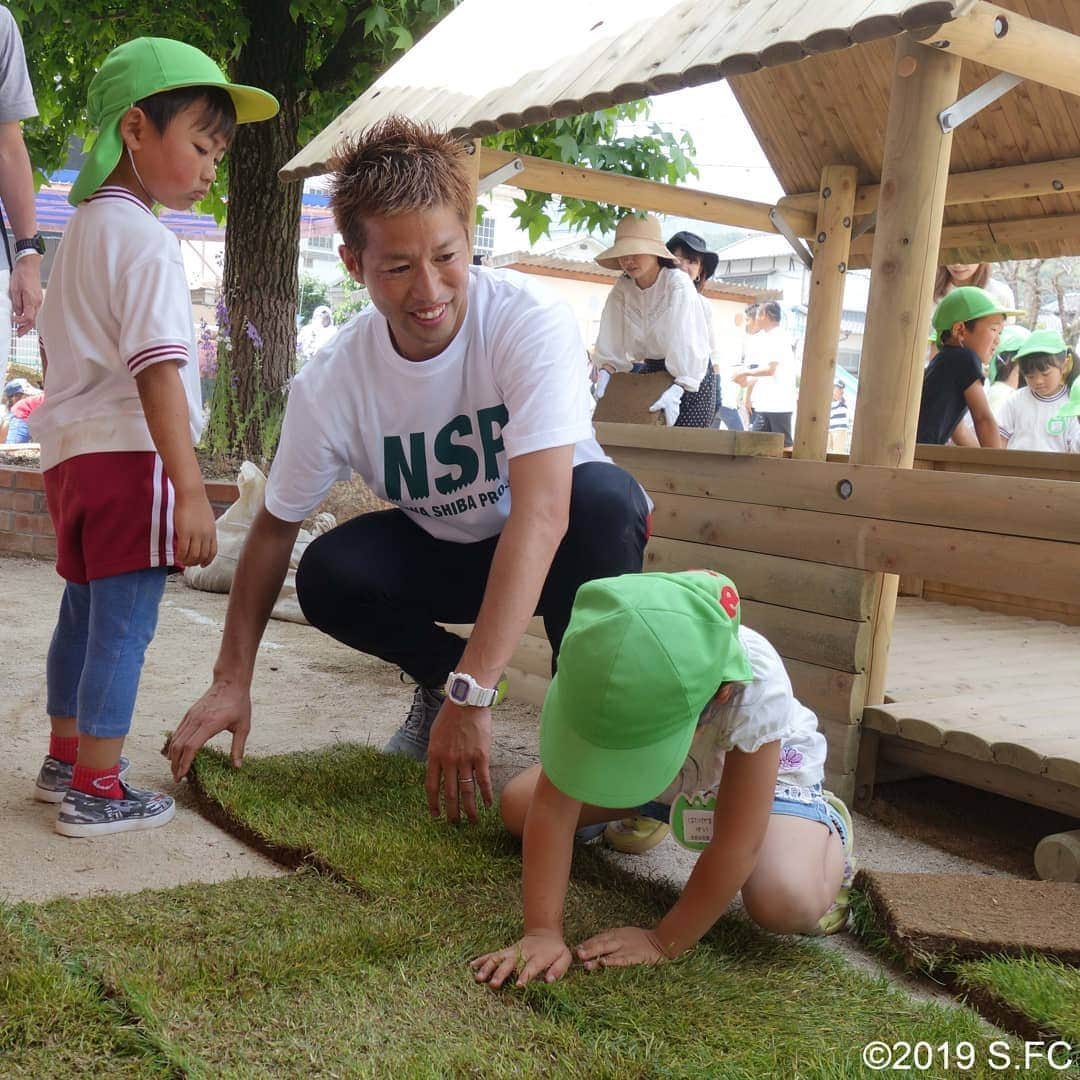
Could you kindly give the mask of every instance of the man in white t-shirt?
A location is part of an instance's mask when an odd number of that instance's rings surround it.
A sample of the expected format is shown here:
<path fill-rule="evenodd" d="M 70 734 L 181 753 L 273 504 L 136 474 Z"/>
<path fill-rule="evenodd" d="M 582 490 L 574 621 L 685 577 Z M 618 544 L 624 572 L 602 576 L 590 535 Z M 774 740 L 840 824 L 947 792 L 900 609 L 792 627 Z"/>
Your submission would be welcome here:
<path fill-rule="evenodd" d="M 773 300 L 761 305 L 760 331 L 747 342 L 748 355 L 754 366 L 748 383 L 752 388 L 752 415 L 751 430 L 783 433 L 785 447 L 792 446 L 792 419 L 796 398 L 796 377 L 794 353 L 790 336 L 780 327 L 781 317 L 780 305 Z"/>
<path fill-rule="evenodd" d="M 312 542 L 297 571 L 297 597 L 309 622 L 350 646 L 398 665 L 418 684 L 409 717 L 386 748 L 427 762 L 428 807 L 437 815 L 443 795 L 449 820 L 476 816 L 476 787 L 490 805 L 490 711 L 500 679 L 533 614 L 542 614 L 554 654 L 558 652 L 577 588 L 583 581 L 640 570 L 648 526 L 648 501 L 634 479 L 607 459 L 594 438 L 583 347 L 571 309 L 543 294 L 524 275 L 470 267 L 468 224 L 474 212 L 470 166 L 459 142 L 396 116 L 376 125 L 339 153 L 330 200 L 344 241 L 339 254 L 353 278 L 366 286 L 372 300 L 295 378 L 265 498 L 239 562 L 212 686 L 187 714 L 167 748 L 176 778 L 185 774 L 197 749 L 221 730 L 233 732 L 233 762 L 239 765 L 250 726 L 250 686 L 258 644 L 285 573 L 300 522 L 318 506 L 333 483 L 356 472 L 395 509 L 358 516 Z M 437 624 L 476 622 L 467 642 Z"/>

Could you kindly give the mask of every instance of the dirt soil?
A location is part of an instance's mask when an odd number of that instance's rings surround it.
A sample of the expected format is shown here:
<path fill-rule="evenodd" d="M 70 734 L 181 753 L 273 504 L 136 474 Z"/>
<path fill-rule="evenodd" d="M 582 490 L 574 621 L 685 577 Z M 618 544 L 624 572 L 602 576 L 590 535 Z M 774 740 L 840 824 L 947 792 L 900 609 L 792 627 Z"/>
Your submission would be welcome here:
<path fill-rule="evenodd" d="M 992 954 L 1024 955 L 1035 951 L 1054 956 L 1067 963 L 1080 963 L 1080 884 L 1014 880 L 1002 877 L 974 877 L 949 874 L 901 874 L 876 871 L 860 875 L 859 883 L 867 892 L 891 938 L 910 956 L 928 955 L 963 958 Z"/>
<path fill-rule="evenodd" d="M 223 624 L 227 597 L 192 590 L 177 576 L 168 581 L 156 637 L 148 653 L 133 729 L 125 750 L 133 761 L 132 781 L 138 785 L 159 787 L 176 795 L 181 809 L 167 829 L 107 837 L 91 842 L 60 837 L 51 830 L 56 808 L 32 800 L 33 781 L 47 745 L 44 676 L 45 656 L 63 586 L 49 563 L 6 556 L 0 563 L 0 579 L 7 602 L 0 626 L 0 744 L 9 750 L 0 760 L 0 834 L 7 870 L 0 884 L 0 895 L 7 899 L 38 899 L 167 886 L 193 880 L 212 881 L 247 874 L 273 874 L 281 871 L 207 822 L 192 809 L 186 785 L 173 785 L 160 750 L 166 734 L 207 687 Z M 260 650 L 254 688 L 254 722 L 247 752 L 257 755 L 321 747 L 343 740 L 381 745 L 403 719 L 413 694 L 390 665 L 354 652 L 305 625 L 271 621 Z M 940 850 L 857 814 L 856 843 L 860 866 L 880 870 L 1000 875 L 1002 870 Z M 496 714 L 492 762 L 496 787 L 537 759 L 537 708 L 512 701 L 501 704 Z M 617 857 L 640 872 L 678 881 L 686 880 L 694 858 L 668 838 L 646 857 Z M 964 814 L 964 828 L 978 829 L 974 816 Z"/>

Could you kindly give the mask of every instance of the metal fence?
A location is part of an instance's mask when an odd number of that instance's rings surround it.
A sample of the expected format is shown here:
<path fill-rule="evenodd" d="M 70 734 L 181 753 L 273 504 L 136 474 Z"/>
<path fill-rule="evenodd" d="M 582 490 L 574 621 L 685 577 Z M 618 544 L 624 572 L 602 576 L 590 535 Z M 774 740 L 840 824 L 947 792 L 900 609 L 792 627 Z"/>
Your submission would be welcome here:
<path fill-rule="evenodd" d="M 19 338 L 12 328 L 7 360 L 9 364 L 16 364 L 41 374 L 41 363 L 37 331 L 32 331 Z"/>

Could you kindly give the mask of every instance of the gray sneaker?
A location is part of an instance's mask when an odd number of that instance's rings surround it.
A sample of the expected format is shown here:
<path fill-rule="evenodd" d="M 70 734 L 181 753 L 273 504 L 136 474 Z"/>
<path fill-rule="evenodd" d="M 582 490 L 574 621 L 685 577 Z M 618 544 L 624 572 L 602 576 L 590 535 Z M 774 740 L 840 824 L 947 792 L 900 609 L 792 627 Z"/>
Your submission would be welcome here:
<path fill-rule="evenodd" d="M 60 761 L 47 754 L 36 781 L 34 798 L 45 803 L 57 803 L 62 802 L 71 784 L 74 765 Z M 119 779 L 123 781 L 130 768 L 130 760 L 122 756 L 120 760 Z"/>
<path fill-rule="evenodd" d="M 418 686 L 415 690 L 412 704 L 404 722 L 384 746 L 384 752 L 403 755 L 419 762 L 425 761 L 431 727 L 445 699 L 444 693 Z"/>
<path fill-rule="evenodd" d="M 156 828 L 171 820 L 175 812 L 175 803 L 171 797 L 162 793 L 132 788 L 122 782 L 123 798 L 117 799 L 91 795 L 69 789 L 61 803 L 55 829 L 62 835 L 76 837 L 88 837 L 117 832 Z"/>

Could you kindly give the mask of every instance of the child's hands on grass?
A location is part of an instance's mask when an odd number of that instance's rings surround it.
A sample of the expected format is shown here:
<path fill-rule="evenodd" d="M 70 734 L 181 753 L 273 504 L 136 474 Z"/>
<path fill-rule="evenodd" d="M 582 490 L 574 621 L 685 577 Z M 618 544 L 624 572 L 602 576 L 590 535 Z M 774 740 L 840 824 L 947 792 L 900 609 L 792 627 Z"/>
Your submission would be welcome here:
<path fill-rule="evenodd" d="M 588 971 L 603 966 L 630 966 L 638 964 L 655 964 L 669 959 L 660 947 L 654 932 L 643 928 L 627 926 L 607 930 L 593 936 L 577 947 L 576 954 Z"/>
<path fill-rule="evenodd" d="M 525 935 L 513 946 L 478 957 L 470 962 L 476 982 L 486 982 L 493 988 L 498 989 L 517 970 L 518 976 L 515 985 L 521 987 L 542 974 L 547 983 L 555 982 L 568 970 L 573 958 L 560 933 L 556 931 L 536 931 Z"/>
<path fill-rule="evenodd" d="M 213 511 L 204 493 L 201 489 L 197 494 L 186 496 L 178 492 L 174 516 L 174 525 L 176 533 L 176 559 L 183 566 L 208 566 L 217 554 L 216 526 Z"/>

